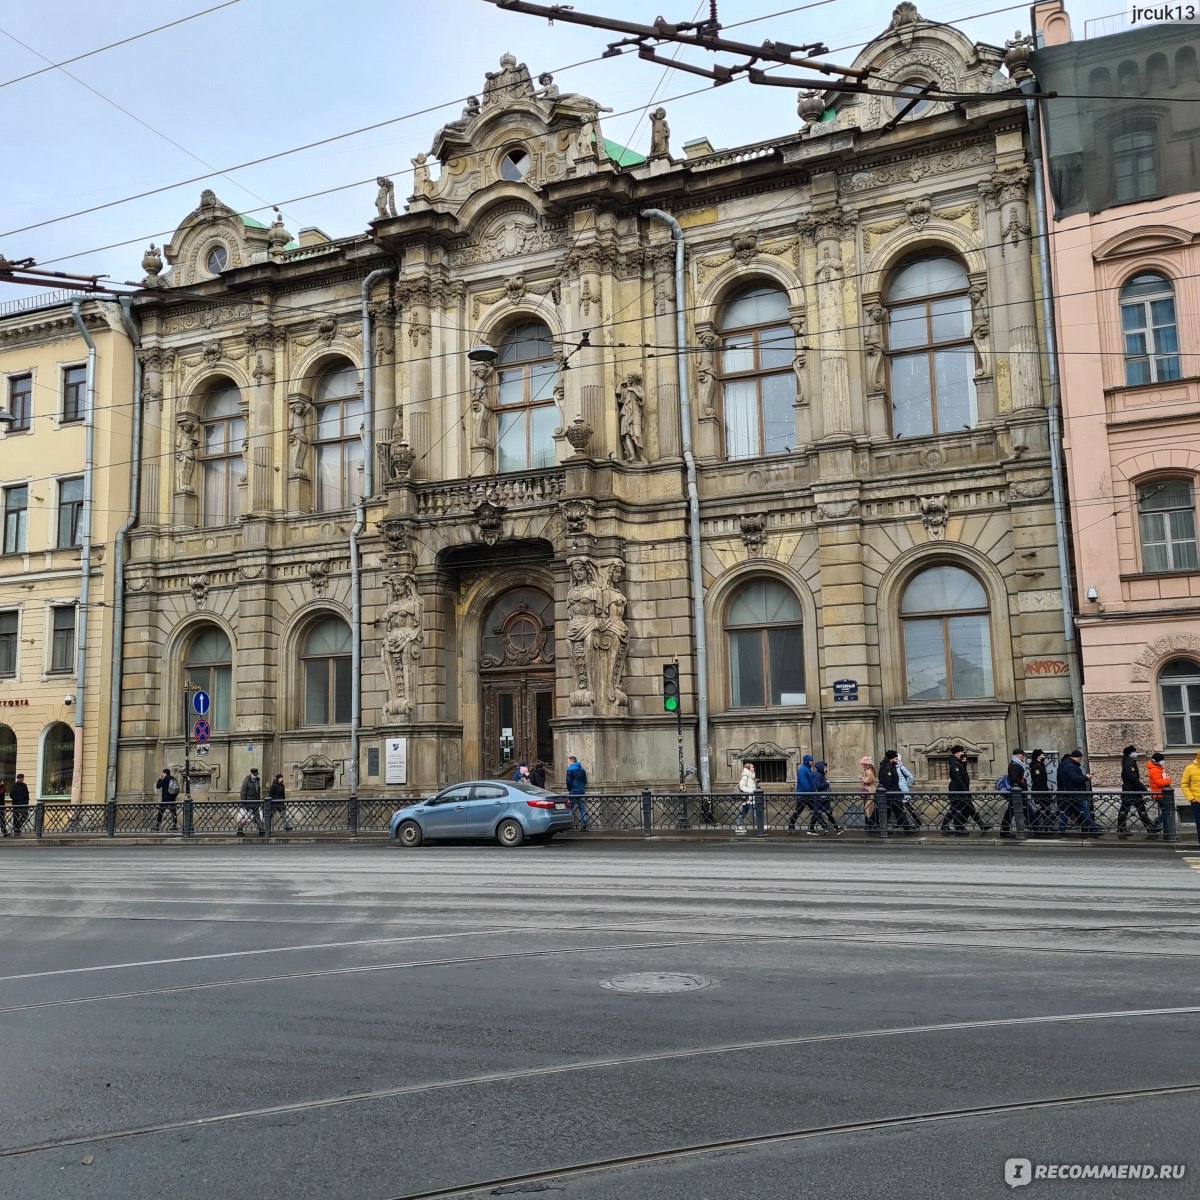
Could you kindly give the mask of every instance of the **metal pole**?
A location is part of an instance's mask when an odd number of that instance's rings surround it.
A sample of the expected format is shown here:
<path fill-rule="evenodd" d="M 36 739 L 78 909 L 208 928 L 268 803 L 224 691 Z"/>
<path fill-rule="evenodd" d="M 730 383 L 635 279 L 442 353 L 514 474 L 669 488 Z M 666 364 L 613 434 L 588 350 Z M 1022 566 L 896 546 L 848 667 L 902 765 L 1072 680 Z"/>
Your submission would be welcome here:
<path fill-rule="evenodd" d="M 679 790 L 684 792 L 685 782 L 685 771 L 683 741 L 682 710 L 681 695 L 676 706 L 677 732 L 678 766 L 679 774 Z M 677 671 L 678 669 L 678 660 L 674 660 Z"/>

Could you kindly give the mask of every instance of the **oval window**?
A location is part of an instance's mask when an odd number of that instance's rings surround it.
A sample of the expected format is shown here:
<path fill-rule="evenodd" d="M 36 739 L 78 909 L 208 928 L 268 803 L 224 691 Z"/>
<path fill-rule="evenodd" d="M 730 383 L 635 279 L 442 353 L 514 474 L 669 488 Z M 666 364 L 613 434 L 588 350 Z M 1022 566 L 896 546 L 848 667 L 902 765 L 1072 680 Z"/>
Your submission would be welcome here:
<path fill-rule="evenodd" d="M 503 179 L 510 181 L 521 181 L 528 172 L 532 157 L 523 149 L 517 148 L 508 152 L 504 157 L 500 166 L 500 173 Z"/>
<path fill-rule="evenodd" d="M 218 274 L 225 269 L 228 263 L 228 253 L 224 246 L 217 245 L 209 252 L 206 262 L 207 268 L 211 274 Z"/>

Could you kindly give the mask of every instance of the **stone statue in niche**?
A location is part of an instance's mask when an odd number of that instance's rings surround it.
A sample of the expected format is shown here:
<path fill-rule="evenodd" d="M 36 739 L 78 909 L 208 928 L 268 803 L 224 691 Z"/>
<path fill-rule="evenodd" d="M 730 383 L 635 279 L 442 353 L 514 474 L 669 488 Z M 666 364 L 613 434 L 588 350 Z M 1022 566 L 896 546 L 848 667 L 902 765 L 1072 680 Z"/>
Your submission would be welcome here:
<path fill-rule="evenodd" d="M 175 456 L 178 470 L 178 487 L 180 491 L 192 492 L 197 450 L 199 443 L 199 422 L 192 414 L 182 413 L 177 420 L 178 427 Z"/>
<path fill-rule="evenodd" d="M 641 373 L 633 372 L 626 375 L 619 386 L 616 392 L 619 416 L 619 430 L 622 458 L 629 462 L 644 461 L 643 422 L 644 394 Z"/>
<path fill-rule="evenodd" d="M 981 284 L 970 287 L 969 293 L 972 309 L 972 336 L 975 352 L 974 379 L 988 378 L 991 374 L 991 363 L 989 339 L 990 335 L 990 322 L 986 300 L 986 288 Z"/>
<path fill-rule="evenodd" d="M 650 159 L 669 157 L 669 146 L 670 130 L 666 117 L 666 112 L 664 108 L 658 107 L 650 115 L 651 129 L 651 137 L 649 155 Z"/>
<path fill-rule="evenodd" d="M 288 442 L 289 446 L 289 478 L 300 479 L 307 479 L 307 461 L 310 445 L 308 426 L 308 417 L 311 407 L 308 397 L 300 394 L 294 394 L 288 398 L 289 416 Z"/>
<path fill-rule="evenodd" d="M 864 345 L 866 356 L 866 387 L 868 394 L 878 394 L 884 391 L 884 371 L 883 324 L 886 314 L 882 306 L 876 303 L 867 311 L 868 321 L 864 331 Z"/>
<path fill-rule="evenodd" d="M 494 367 L 491 363 L 475 362 L 471 368 L 473 377 L 471 410 L 472 416 L 472 447 L 487 449 L 492 447 L 492 420 L 491 391 L 494 374 Z"/>
<path fill-rule="evenodd" d="M 570 650 L 575 686 L 570 695 L 570 705 L 580 707 L 595 707 L 604 713 L 628 708 L 628 696 L 621 686 L 628 653 L 629 631 L 624 618 L 627 601 L 621 589 L 625 567 L 621 560 L 615 559 L 600 566 L 585 556 L 570 559 L 571 585 L 567 598 L 568 623 L 566 633 Z"/>
<path fill-rule="evenodd" d="M 625 564 L 617 558 L 608 564 L 602 592 L 602 626 L 598 641 L 607 669 L 600 674 L 606 685 L 606 699 L 617 708 L 626 708 L 628 704 L 627 694 L 621 687 L 625 663 L 628 655 L 629 630 L 624 618 L 627 601 L 620 588 L 625 572 Z"/>
<path fill-rule="evenodd" d="M 807 348 L 804 343 L 806 324 L 805 315 L 801 312 L 792 318 L 790 322 L 795 340 L 795 348 L 792 363 L 796 387 L 796 405 L 800 407 L 807 405 L 808 401 L 806 383 L 806 374 L 805 370 L 807 355 Z"/>
<path fill-rule="evenodd" d="M 713 330 L 706 330 L 699 333 L 698 337 L 701 348 L 697 361 L 698 398 L 701 417 L 714 417 L 718 383 L 716 373 L 716 358 L 717 336 Z"/>
<path fill-rule="evenodd" d="M 384 633 L 381 652 L 388 693 L 384 706 L 385 715 L 391 717 L 410 717 L 415 705 L 415 682 L 423 645 L 423 603 L 410 576 L 390 575 L 385 580 L 391 600 L 383 615 Z"/>
<path fill-rule="evenodd" d="M 427 197 L 432 192 L 432 185 L 429 171 L 427 154 L 423 152 L 411 159 L 413 167 L 413 195 L 417 197 Z"/>
<path fill-rule="evenodd" d="M 595 635 L 600 626 L 601 590 L 598 585 L 595 566 L 589 558 L 575 557 L 569 561 L 571 584 L 566 601 L 568 620 L 565 635 L 568 642 L 575 684 L 569 699 L 571 706 L 590 707 L 594 700 L 591 660 Z"/>
<path fill-rule="evenodd" d="M 377 177 L 378 190 L 375 202 L 377 211 L 377 220 L 397 217 L 395 201 L 394 183 L 389 177 Z"/>

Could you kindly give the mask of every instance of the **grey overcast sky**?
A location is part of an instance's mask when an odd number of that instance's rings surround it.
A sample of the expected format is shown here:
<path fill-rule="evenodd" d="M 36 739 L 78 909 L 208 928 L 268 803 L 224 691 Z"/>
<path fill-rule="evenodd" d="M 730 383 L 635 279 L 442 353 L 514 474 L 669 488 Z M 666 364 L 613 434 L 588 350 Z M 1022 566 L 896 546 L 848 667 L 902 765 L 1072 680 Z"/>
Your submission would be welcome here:
<path fill-rule="evenodd" d="M 503 11 L 481 0 L 240 0 L 139 40 L 27 78 L 19 77 L 220 4 L 223 0 L 166 0 L 97 4 L 92 0 L 57 0 L 52 4 L 7 5 L 0 19 L 0 116 L 7 166 L 0 202 L 0 253 L 12 260 L 30 257 L 53 269 L 137 281 L 143 249 L 151 240 L 161 245 L 209 186 L 230 206 L 270 223 L 270 205 L 279 204 L 290 232 L 315 225 L 336 238 L 362 231 L 374 214 L 375 175 L 394 176 L 398 201 L 409 194 L 410 158 L 429 147 L 436 129 L 458 116 L 464 96 L 476 92 L 507 49 L 534 72 L 553 71 L 562 90 L 586 94 L 616 111 L 603 122 L 606 137 L 645 152 L 649 131 L 644 111 L 661 102 L 667 109 L 675 154 L 690 139 L 706 135 L 717 148 L 759 141 L 798 128 L 794 91 L 736 82 L 715 90 L 698 78 L 640 61 L 634 55 L 598 60 L 613 34 Z M 845 64 L 890 22 L 892 0 L 817 0 L 798 7 L 785 0 L 720 0 L 719 17 L 732 36 L 745 41 L 825 42 L 831 61 Z M 1029 6 L 996 0 L 918 0 L 923 17 L 956 25 L 974 40 L 998 44 L 1029 27 Z M 575 8 L 634 21 L 691 20 L 709 7 L 697 0 L 578 0 Z M 1121 0 L 1078 0 L 1068 6 L 1078 38 L 1088 19 L 1121 12 Z M 256 166 L 225 169 L 328 137 L 337 140 Z M 32 290 L 0 285 L 0 302 L 28 298 Z M 394 123 L 352 137 L 337 136 L 386 120 Z M 137 200 L 127 197 L 208 175 Z M 73 218 L 75 211 L 111 205 Z"/>

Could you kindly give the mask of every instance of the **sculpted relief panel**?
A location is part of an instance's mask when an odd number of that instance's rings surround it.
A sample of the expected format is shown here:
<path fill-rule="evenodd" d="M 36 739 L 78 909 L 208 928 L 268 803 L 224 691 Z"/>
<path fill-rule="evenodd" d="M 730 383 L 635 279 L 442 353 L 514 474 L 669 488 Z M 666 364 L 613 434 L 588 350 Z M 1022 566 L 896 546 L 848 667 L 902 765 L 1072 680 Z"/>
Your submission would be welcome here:
<path fill-rule="evenodd" d="M 566 631 L 574 679 L 569 703 L 575 707 L 590 707 L 596 715 L 615 715 L 628 709 L 628 696 L 621 686 L 628 650 L 629 630 L 624 618 L 627 601 L 620 587 L 624 578 L 625 564 L 620 558 L 598 563 L 584 555 L 570 559 L 571 585 L 567 597 L 568 622 Z"/>

